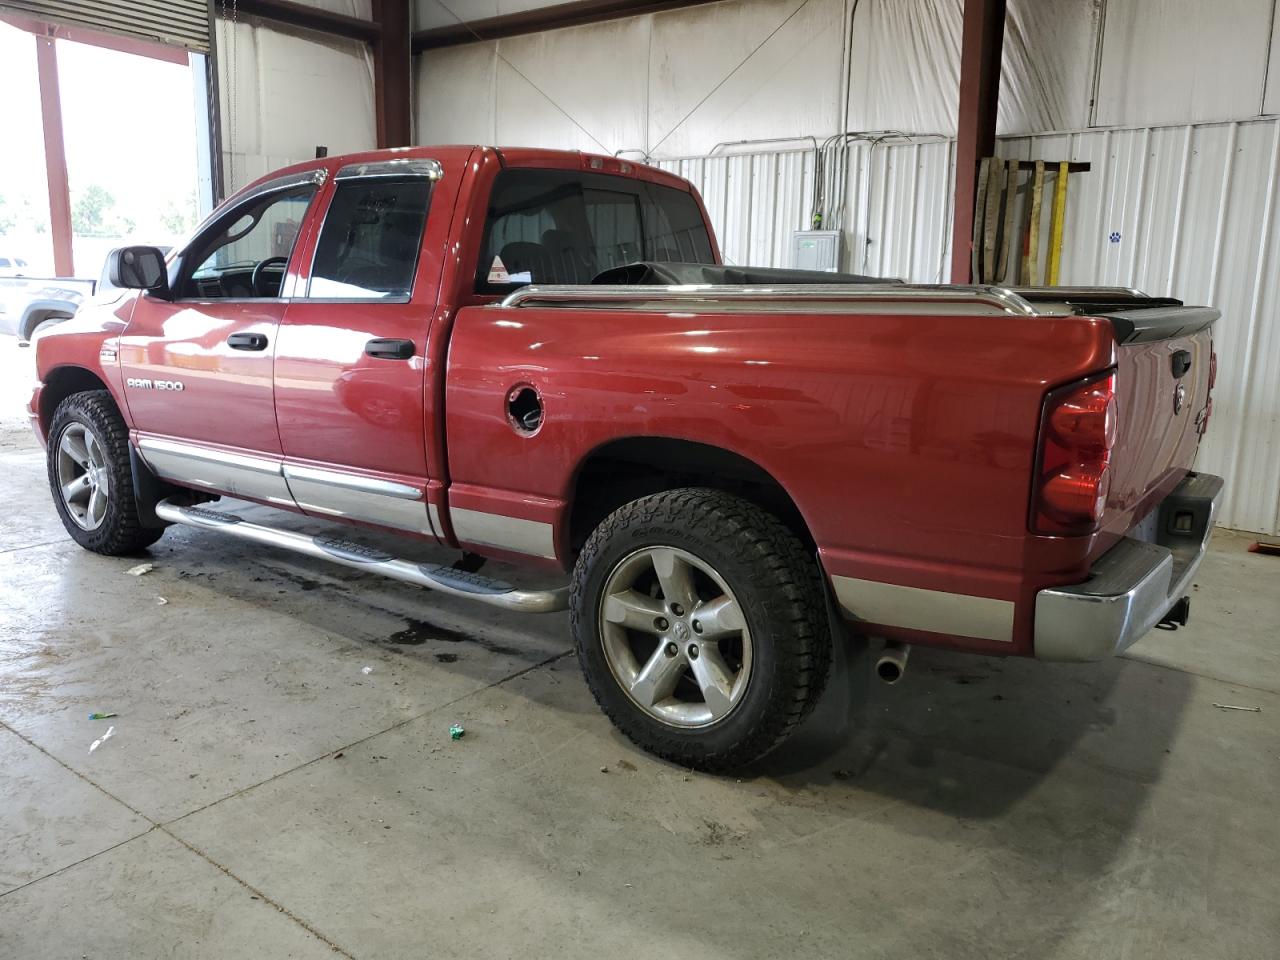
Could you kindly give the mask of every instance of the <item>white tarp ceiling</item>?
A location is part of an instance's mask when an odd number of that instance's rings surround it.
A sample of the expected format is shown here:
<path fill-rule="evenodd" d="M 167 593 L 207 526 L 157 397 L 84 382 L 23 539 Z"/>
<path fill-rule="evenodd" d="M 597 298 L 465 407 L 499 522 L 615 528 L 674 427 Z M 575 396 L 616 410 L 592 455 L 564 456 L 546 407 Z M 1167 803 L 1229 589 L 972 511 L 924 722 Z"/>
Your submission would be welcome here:
<path fill-rule="evenodd" d="M 456 25 L 460 20 L 468 22 L 536 9 L 561 5 L 565 0 L 415 0 L 414 11 L 414 28 L 419 30 Z"/>

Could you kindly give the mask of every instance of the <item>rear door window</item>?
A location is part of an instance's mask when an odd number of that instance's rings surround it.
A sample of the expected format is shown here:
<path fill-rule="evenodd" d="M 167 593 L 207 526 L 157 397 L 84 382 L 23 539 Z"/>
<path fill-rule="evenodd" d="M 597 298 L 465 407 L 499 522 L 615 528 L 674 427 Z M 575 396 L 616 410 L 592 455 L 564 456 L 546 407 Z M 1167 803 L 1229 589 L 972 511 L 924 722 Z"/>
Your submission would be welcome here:
<path fill-rule="evenodd" d="M 621 176 L 562 170 L 510 169 L 499 173 L 490 199 L 481 257 L 477 266 L 476 291 L 484 293 L 502 293 L 530 283 L 588 284 L 602 271 L 643 260 L 714 263 L 712 244 L 696 199 L 686 191 Z"/>
<path fill-rule="evenodd" d="M 322 225 L 306 295 L 314 299 L 350 299 L 367 300 L 406 299 L 411 295 L 430 197 L 432 181 L 418 177 L 394 178 L 380 177 L 339 182 Z"/>

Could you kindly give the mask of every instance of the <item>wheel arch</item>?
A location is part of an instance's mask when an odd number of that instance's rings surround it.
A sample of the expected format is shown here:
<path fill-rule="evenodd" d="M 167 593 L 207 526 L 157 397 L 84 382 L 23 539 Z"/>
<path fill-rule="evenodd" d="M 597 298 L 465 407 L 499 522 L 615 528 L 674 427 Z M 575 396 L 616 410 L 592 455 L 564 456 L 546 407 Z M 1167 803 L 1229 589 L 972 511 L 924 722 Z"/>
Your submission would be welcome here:
<path fill-rule="evenodd" d="M 817 545 L 801 509 L 780 481 L 759 464 L 737 452 L 721 446 L 679 438 L 646 435 L 615 438 L 591 450 L 577 465 L 569 491 L 567 543 L 575 556 L 592 531 L 613 511 L 634 499 L 682 487 L 705 487 L 735 494 L 776 515 L 812 553 Z"/>
<path fill-rule="evenodd" d="M 40 391 L 39 414 L 42 429 L 47 436 L 55 412 L 60 404 L 68 397 L 77 393 L 99 390 L 104 390 L 111 394 L 112 401 L 123 416 L 124 412 L 108 385 L 99 375 L 84 367 L 69 364 L 56 367 L 44 376 L 44 388 Z"/>

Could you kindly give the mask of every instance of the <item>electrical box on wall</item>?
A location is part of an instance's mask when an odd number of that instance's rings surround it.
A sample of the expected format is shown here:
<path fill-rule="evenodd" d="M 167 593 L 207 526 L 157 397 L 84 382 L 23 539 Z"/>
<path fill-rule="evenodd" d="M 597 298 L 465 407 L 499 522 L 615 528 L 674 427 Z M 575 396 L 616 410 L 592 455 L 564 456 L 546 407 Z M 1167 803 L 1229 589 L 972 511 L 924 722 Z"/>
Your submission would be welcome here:
<path fill-rule="evenodd" d="M 831 272 L 839 272 L 841 260 L 842 235 L 840 231 L 829 230 L 794 231 L 792 241 L 791 266 L 795 269 L 801 269 Z"/>

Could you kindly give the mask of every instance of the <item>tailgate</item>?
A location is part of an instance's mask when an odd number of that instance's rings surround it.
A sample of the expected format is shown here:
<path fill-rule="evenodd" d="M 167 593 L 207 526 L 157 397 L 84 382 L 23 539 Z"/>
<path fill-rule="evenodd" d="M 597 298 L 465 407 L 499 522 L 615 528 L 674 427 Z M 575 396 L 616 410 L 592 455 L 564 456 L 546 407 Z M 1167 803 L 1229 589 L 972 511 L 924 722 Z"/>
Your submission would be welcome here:
<path fill-rule="evenodd" d="M 1210 414 L 1211 372 L 1214 364 L 1211 328 L 1219 313 L 1209 308 L 1164 305 L 1096 314 L 1111 319 L 1117 338 L 1117 438 L 1111 461 L 1111 485 L 1102 526 L 1104 542 L 1129 531 L 1178 485 L 1191 467 Z"/>
<path fill-rule="evenodd" d="M 1214 366 L 1212 328 L 1220 313 L 1209 307 L 1186 306 L 1176 299 L 1150 297 L 1130 288 L 1015 288 L 1015 292 L 1036 305 L 1063 308 L 1080 315 L 1103 318 L 1111 323 L 1116 339 L 1116 401 L 1118 425 L 1110 460 L 1110 484 L 1099 535 L 1094 541 L 1091 557 L 1099 556 L 1152 514 L 1154 508 L 1174 490 L 1191 468 L 1211 411 L 1210 398 Z M 1133 535 L 1144 538 L 1141 530 Z"/>

